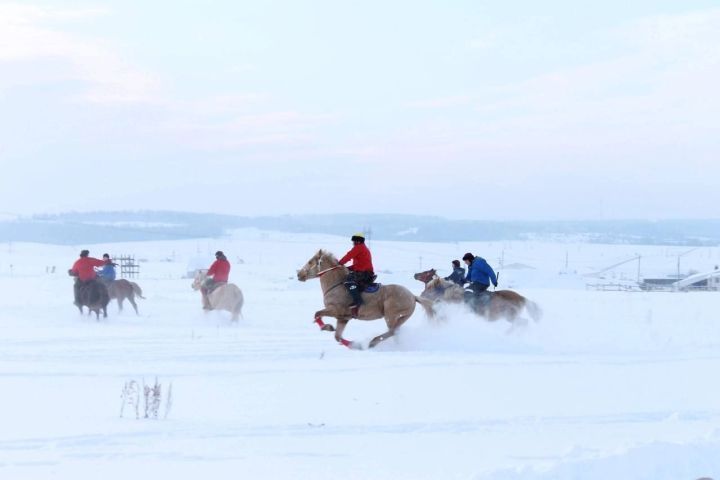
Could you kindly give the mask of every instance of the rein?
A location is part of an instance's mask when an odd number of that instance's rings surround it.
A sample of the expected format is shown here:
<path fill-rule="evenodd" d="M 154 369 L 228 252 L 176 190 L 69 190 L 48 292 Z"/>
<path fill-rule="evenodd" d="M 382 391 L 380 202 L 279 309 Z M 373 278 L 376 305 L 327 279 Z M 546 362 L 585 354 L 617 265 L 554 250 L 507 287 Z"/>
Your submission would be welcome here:
<path fill-rule="evenodd" d="M 319 278 L 323 276 L 325 274 L 337 269 L 343 268 L 343 265 L 339 264 L 339 265 L 334 266 L 324 270 L 318 272 L 317 277 Z M 323 292 L 323 295 L 325 295 L 337 287 L 343 284 L 344 284 L 344 280 L 340 282 L 330 287 L 330 288 Z"/>
<path fill-rule="evenodd" d="M 343 267 L 342 265 L 337 265 L 335 266 L 318 272 L 317 276 L 318 278 L 329 272 Z"/>

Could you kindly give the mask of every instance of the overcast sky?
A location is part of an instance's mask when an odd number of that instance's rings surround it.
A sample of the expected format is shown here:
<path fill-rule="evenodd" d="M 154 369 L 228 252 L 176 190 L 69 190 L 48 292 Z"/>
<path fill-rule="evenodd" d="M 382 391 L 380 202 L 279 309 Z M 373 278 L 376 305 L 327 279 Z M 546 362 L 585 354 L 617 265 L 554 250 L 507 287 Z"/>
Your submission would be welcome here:
<path fill-rule="evenodd" d="M 454 218 L 509 220 L 647 218 L 719 218 L 720 195 L 720 7 L 716 1 L 525 1 L 435 0 L 221 1 L 143 0 L 0 2 L 0 211 L 19 214 L 102 209 L 166 209 L 251 215 L 342 212 L 431 214 Z"/>

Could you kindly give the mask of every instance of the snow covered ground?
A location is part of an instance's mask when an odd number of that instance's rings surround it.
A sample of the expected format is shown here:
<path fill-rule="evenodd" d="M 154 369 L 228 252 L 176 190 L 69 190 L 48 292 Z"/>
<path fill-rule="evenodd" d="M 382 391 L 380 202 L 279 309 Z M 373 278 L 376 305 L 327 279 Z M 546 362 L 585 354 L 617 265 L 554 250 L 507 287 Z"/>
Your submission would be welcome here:
<path fill-rule="evenodd" d="M 495 242 L 495 243 L 423 244 L 410 242 L 371 242 L 376 268 L 383 283 L 401 283 L 419 294 L 422 286 L 411 275 L 428 267 L 449 275 L 450 261 L 468 251 L 484 256 L 500 273 L 501 288 L 511 288 L 537 302 L 545 313 L 540 322 L 513 329 L 507 322 L 486 323 L 457 306 L 443 309 L 448 320 L 440 324 L 428 320 L 420 307 L 398 336 L 370 351 L 352 351 L 339 346 L 312 323 L 312 313 L 322 305 L 318 281 L 297 282 L 295 273 L 321 247 L 341 255 L 351 246 L 348 238 L 244 230 L 222 239 L 64 247 L 38 244 L 6 244 L 0 247 L 0 479 L 74 478 L 697 479 L 702 477 L 720 478 L 720 292 L 673 293 L 598 291 L 586 288 L 586 283 L 629 283 L 641 276 L 657 276 L 675 273 L 678 257 L 689 249 L 638 245 L 590 245 L 581 243 Z M 139 301 L 140 317 L 128 307 L 120 314 L 114 302 L 109 307 L 109 319 L 99 321 L 80 315 L 72 305 L 72 281 L 66 274 L 82 247 L 95 256 L 130 254 L 143 259 L 139 282 L 148 298 Z M 229 321 L 229 313 L 202 313 L 198 295 L 183 275 L 197 263 L 209 265 L 215 250 L 224 250 L 233 264 L 231 278 L 245 293 L 244 318 L 236 325 Z M 167 419 L 136 419 L 127 409 L 120 418 L 122 386 L 130 380 L 151 384 L 158 379 L 165 393 L 172 382 L 172 403 Z M 720 248 L 702 248 L 680 257 L 681 273 L 709 270 L 720 262 Z M 382 322 L 350 322 L 345 337 L 366 343 L 384 330 Z M 584 276 L 641 254 L 640 262 L 630 262 L 604 273 L 605 279 Z"/>

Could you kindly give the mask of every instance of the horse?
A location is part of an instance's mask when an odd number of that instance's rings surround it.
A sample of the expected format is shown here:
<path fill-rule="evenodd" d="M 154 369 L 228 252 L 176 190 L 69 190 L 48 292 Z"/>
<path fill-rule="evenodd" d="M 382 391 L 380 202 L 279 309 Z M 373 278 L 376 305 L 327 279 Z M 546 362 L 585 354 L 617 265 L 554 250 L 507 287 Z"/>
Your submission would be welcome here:
<path fill-rule="evenodd" d="M 230 312 L 232 321 L 237 321 L 242 314 L 241 312 L 244 302 L 244 298 L 242 292 L 239 287 L 232 283 L 221 284 L 214 288 L 207 296 L 209 304 L 212 310 L 224 310 Z M 193 290 L 200 290 L 207 278 L 207 270 L 202 269 L 196 272 L 192 286 Z"/>
<path fill-rule="evenodd" d="M 484 302 L 478 300 L 473 296 L 466 296 L 464 289 L 456 283 L 445 280 L 437 276 L 435 268 L 414 274 L 414 278 L 425 283 L 425 289 L 420 296 L 436 302 L 444 302 L 457 303 L 466 302 L 473 312 L 491 321 L 505 318 L 511 323 L 519 319 L 524 309 L 533 321 L 539 321 L 542 315 L 542 311 L 536 303 L 511 290 L 500 290 L 486 293 L 490 299 Z M 473 298 L 472 302 L 467 302 L 466 298 Z"/>
<path fill-rule="evenodd" d="M 335 332 L 334 336 L 336 341 L 350 349 L 361 349 L 361 344 L 343 338 L 343 332 L 352 316 L 350 308 L 351 298 L 344 285 L 349 272 L 345 266 L 340 264 L 333 254 L 321 249 L 297 272 L 298 281 L 304 282 L 310 279 L 319 278 L 323 296 L 324 308 L 314 313 L 315 321 L 322 330 Z M 431 301 L 416 296 L 403 286 L 390 284 L 380 286 L 376 293 L 363 292 L 362 296 L 364 303 L 359 307 L 357 319 L 362 320 L 373 320 L 384 318 L 388 328 L 386 332 L 373 338 L 368 347 L 373 348 L 379 343 L 395 335 L 396 331 L 414 312 L 416 303 L 420 303 L 429 317 L 433 317 L 434 313 Z M 336 327 L 326 324 L 321 319 L 325 316 L 336 318 Z"/>
<path fill-rule="evenodd" d="M 104 284 L 96 280 L 89 280 L 91 281 L 80 283 L 78 286 L 78 294 L 79 304 L 76 304 L 81 314 L 83 313 L 83 306 L 88 306 L 88 315 L 95 311 L 97 320 L 99 320 L 99 313 L 101 309 L 103 312 L 103 317 L 107 319 L 107 306 L 110 300 L 107 288 Z"/>
<path fill-rule="evenodd" d="M 434 302 L 439 300 L 451 302 L 461 302 L 464 298 L 464 291 L 462 287 L 453 282 L 445 280 L 437 276 L 435 268 L 426 271 L 414 274 L 414 279 L 421 281 L 425 284 L 426 288 L 421 294 L 421 297 L 429 299 Z"/>
<path fill-rule="evenodd" d="M 123 302 L 126 298 L 131 303 L 137 315 L 139 315 L 138 307 L 135 301 L 136 294 L 140 299 L 145 299 L 142 294 L 142 290 L 137 283 L 129 281 L 125 279 L 118 279 L 106 283 L 110 299 L 116 299 L 119 307 L 119 311 L 123 311 Z"/>

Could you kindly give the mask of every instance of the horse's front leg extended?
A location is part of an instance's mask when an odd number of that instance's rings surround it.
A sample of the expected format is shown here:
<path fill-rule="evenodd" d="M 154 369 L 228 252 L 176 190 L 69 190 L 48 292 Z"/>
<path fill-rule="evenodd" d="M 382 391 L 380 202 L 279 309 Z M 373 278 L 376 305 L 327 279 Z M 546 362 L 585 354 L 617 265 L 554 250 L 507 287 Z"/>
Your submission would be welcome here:
<path fill-rule="evenodd" d="M 327 324 L 323 322 L 322 317 L 327 316 L 332 316 L 333 311 L 332 313 L 328 308 L 315 312 L 314 318 L 314 322 L 324 331 L 335 331 L 335 326 L 334 328 L 331 324 Z"/>

